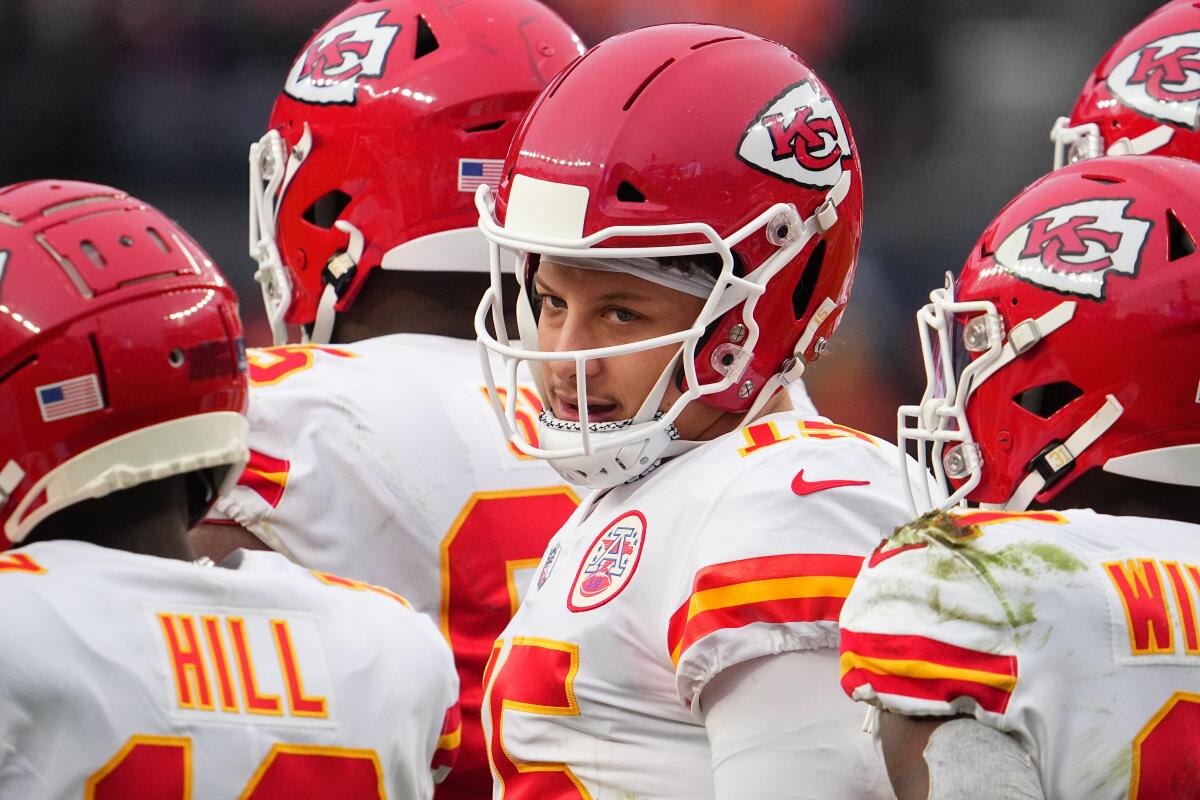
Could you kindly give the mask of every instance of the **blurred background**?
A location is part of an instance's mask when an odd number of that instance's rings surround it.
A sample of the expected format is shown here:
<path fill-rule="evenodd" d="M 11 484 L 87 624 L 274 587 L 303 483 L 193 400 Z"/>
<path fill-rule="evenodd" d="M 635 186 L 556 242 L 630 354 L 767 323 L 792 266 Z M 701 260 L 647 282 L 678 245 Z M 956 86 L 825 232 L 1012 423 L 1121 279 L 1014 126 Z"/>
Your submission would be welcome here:
<path fill-rule="evenodd" d="M 894 439 L 896 405 L 918 399 L 923 380 L 913 313 L 947 270 L 956 270 L 975 239 L 1005 202 L 1051 167 L 1050 127 L 1057 115 L 1066 115 L 1090 70 L 1118 37 L 1160 4 L 1155 0 L 747 0 L 546 0 L 591 44 L 623 30 L 666 21 L 708 21 L 740 27 L 791 46 L 837 94 L 853 126 L 864 168 L 866 208 L 864 244 L 853 300 L 834 342 L 805 378 L 819 407 L 837 421 Z M 164 209 L 203 243 L 238 288 L 251 346 L 270 343 L 247 249 L 247 151 L 264 130 L 270 108 L 294 59 L 314 30 L 348 0 L 0 0 L 0 185 L 40 177 L 78 178 L 114 184 Z"/>

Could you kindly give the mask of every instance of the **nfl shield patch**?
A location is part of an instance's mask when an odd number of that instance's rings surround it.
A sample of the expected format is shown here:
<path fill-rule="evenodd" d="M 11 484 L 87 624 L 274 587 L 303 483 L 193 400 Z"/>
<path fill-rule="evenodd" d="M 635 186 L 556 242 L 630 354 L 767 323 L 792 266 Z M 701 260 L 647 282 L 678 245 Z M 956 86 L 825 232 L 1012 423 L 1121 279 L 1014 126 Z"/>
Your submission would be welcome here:
<path fill-rule="evenodd" d="M 555 543 L 552 548 L 548 551 L 544 558 L 542 566 L 537 579 L 536 587 L 540 590 L 548 578 L 556 562 L 558 556 L 561 550 L 561 544 Z"/>
<path fill-rule="evenodd" d="M 573 583 L 567 602 L 568 609 L 573 612 L 587 611 L 600 606 L 615 598 L 631 580 L 639 561 L 646 533 L 646 519 L 640 511 L 630 511 L 623 514 L 607 526 L 595 539 L 585 555 Z"/>

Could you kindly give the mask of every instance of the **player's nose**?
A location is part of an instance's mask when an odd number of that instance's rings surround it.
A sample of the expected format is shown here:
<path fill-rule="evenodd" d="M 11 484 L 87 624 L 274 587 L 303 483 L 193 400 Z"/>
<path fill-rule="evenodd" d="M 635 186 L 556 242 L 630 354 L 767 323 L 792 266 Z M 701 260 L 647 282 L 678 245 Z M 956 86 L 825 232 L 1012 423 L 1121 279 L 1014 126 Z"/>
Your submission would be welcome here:
<path fill-rule="evenodd" d="M 594 330 L 582 316 L 568 311 L 551 345 L 554 352 L 562 353 L 565 358 L 551 362 L 549 367 L 554 374 L 563 379 L 574 380 L 581 366 L 586 377 L 590 378 L 602 371 L 601 359 L 580 359 L 573 354 L 577 352 L 600 346 Z"/>

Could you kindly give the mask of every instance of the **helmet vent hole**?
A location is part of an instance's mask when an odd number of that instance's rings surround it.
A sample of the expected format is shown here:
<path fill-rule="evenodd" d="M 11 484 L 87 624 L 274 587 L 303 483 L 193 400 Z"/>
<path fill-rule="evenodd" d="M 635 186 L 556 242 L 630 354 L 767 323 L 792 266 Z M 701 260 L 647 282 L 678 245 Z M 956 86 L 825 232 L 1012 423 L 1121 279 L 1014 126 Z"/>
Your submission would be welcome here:
<path fill-rule="evenodd" d="M 335 189 L 316 199 L 302 215 L 304 220 L 317 227 L 324 229 L 330 229 L 348 205 L 351 199 L 349 195 L 339 190 Z"/>
<path fill-rule="evenodd" d="M 649 74 L 643 81 L 634 91 L 623 107 L 623 111 L 628 111 L 633 105 L 637 99 L 656 78 L 676 60 L 674 58 L 670 58 Z"/>
<path fill-rule="evenodd" d="M 707 46 L 722 42 L 740 40 L 744 38 L 740 36 L 726 36 L 704 41 L 691 46 L 689 49 L 693 50 L 697 50 Z"/>
<path fill-rule="evenodd" d="M 439 42 L 423 16 L 418 15 L 417 20 L 417 38 L 414 59 L 419 59 L 435 51 L 439 48 Z"/>
<path fill-rule="evenodd" d="M 181 349 L 177 348 L 171 350 L 168 356 L 168 363 L 174 368 L 181 367 L 185 361 L 185 354 Z"/>
<path fill-rule="evenodd" d="M 826 243 L 823 239 L 816 246 L 810 256 L 802 274 L 793 291 L 792 300 L 794 318 L 798 321 L 803 319 L 811 301 L 817 280 L 820 274 L 826 249 Z"/>
<path fill-rule="evenodd" d="M 497 130 L 505 124 L 505 120 L 502 119 L 470 127 L 463 129 L 465 133 L 479 133 Z"/>
<path fill-rule="evenodd" d="M 132 247 L 134 243 L 132 238 L 127 235 L 122 235 L 118 240 L 119 244 L 125 247 Z"/>
<path fill-rule="evenodd" d="M 646 199 L 644 194 L 627 181 L 622 181 L 617 188 L 616 196 L 619 201 L 633 203 L 644 203 Z"/>
<path fill-rule="evenodd" d="M 573 61 L 553 78 L 547 90 L 545 90 L 547 100 L 551 99 L 556 93 L 558 89 L 566 78 L 587 56 L 586 55 L 578 58 Z M 594 52 L 601 46 L 598 45 L 589 52 Z"/>
<path fill-rule="evenodd" d="M 1088 174 L 1082 176 L 1084 179 L 1103 184 L 1116 184 L 1124 182 L 1122 178 L 1095 174 Z"/>
<path fill-rule="evenodd" d="M 169 245 L 159 232 L 154 227 L 147 227 L 146 230 L 150 237 L 164 254 L 170 254 L 171 250 Z"/>
<path fill-rule="evenodd" d="M 90 346 L 95 360 L 96 368 L 96 375 L 101 395 L 101 399 L 106 409 L 109 405 L 109 398 L 107 384 L 106 372 L 97 337 L 95 333 L 89 333 L 88 336 Z"/>
<path fill-rule="evenodd" d="M 1065 381 L 1061 381 L 1028 389 L 1016 395 L 1013 399 L 1015 403 L 1027 411 L 1043 419 L 1047 419 L 1079 397 L 1083 396 L 1083 391 L 1072 383 Z"/>
<path fill-rule="evenodd" d="M 100 251 L 95 247 L 94 243 L 88 240 L 85 240 L 80 243 L 80 248 L 90 261 L 98 268 L 102 268 L 106 267 L 106 261 Z"/>
<path fill-rule="evenodd" d="M 1168 246 L 1168 261 L 1172 262 L 1192 254 L 1196 251 L 1196 244 L 1193 238 L 1173 212 L 1168 209 L 1167 214 Z"/>

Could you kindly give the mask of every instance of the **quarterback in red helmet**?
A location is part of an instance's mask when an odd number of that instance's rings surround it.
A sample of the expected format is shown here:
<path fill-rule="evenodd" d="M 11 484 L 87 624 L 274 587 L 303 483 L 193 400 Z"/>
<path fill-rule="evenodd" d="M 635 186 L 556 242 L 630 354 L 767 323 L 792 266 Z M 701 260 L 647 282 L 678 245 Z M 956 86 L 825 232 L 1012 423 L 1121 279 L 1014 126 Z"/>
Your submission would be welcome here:
<path fill-rule="evenodd" d="M 37 181 L 0 188 L 0 510 L 4 544 L 21 545 L 0 554 L 0 597 L 18 612 L 5 622 L 7 641 L 0 654 L 0 796 L 26 798 L 230 797 L 326 795 L 430 798 L 444 733 L 457 724 L 457 683 L 450 654 L 433 625 L 395 595 L 329 574 L 310 573 L 274 553 L 237 552 L 221 569 L 195 563 L 185 534 L 246 463 L 246 365 L 234 292 L 201 248 L 164 214 L 111 187 L 72 181 Z"/>
<path fill-rule="evenodd" d="M 1054 168 L 1101 155 L 1154 154 L 1200 160 L 1200 28 L 1200 7 L 1192 0 L 1171 0 L 1119 39 L 1105 55 L 1088 78 L 1069 117 L 1060 117 L 1050 133 L 1054 148 Z"/>
<path fill-rule="evenodd" d="M 861 573 L 842 612 L 842 683 L 848 693 L 883 709 L 882 741 L 898 796 L 905 798 L 980 797 L 1180 798 L 1192 796 L 1200 776 L 1196 757 L 1200 688 L 1200 390 L 1200 206 L 1196 194 L 1200 165 L 1176 157 L 1103 157 L 1056 170 L 1027 188 L 989 225 L 961 270 L 918 314 L 928 382 L 921 404 L 900 408 L 900 439 L 932 447 L 933 467 L 950 494 L 942 503 L 918 494 L 915 510 L 932 510 L 882 543 Z M 959 500 L 978 505 L 977 509 L 952 508 Z"/>
<path fill-rule="evenodd" d="M 862 715 L 837 690 L 836 619 L 850 582 L 879 536 L 906 518 L 897 491 L 896 448 L 869 435 L 793 409 L 786 389 L 823 350 L 849 299 L 861 232 L 862 178 L 851 128 L 826 84 L 787 48 L 740 30 L 676 23 L 625 33 L 600 43 L 542 92 L 517 132 L 497 190 L 479 189 L 480 226 L 492 243 L 492 284 L 475 317 L 489 389 L 510 445 L 555 467 L 567 481 L 595 489 L 551 542 L 523 603 L 495 647 L 485 685 L 484 716 L 496 783 L 507 797 L 772 797 L 887 797 L 882 760 L 860 728 Z M 543 410 L 532 430 L 520 424 L 512 382 L 524 366 L 531 366 Z M 513 294 L 499 278 L 514 263 L 520 288 Z"/>
<path fill-rule="evenodd" d="M 487 245 L 476 226 L 474 189 L 495 183 L 518 121 L 541 89 L 583 51 L 570 26 L 536 0 L 380 0 L 353 2 L 317 30 L 288 71 L 263 137 L 251 147 L 250 243 L 277 347 L 250 351 L 250 462 L 240 483 L 216 505 L 220 522 L 197 530 L 199 547 L 217 559 L 232 546 L 268 546 L 305 565 L 390 587 L 436 621 L 455 652 L 464 691 L 460 757 L 438 796 L 472 798 L 488 795 L 492 786 L 478 720 L 482 672 L 493 642 L 514 610 L 547 540 L 578 503 L 577 494 L 546 466 L 501 443 L 479 371 L 470 311 L 489 281 Z M 523 423 L 531 427 L 541 408 L 530 386 L 512 389 Z M 288 345 L 289 327 L 301 340 Z"/>

